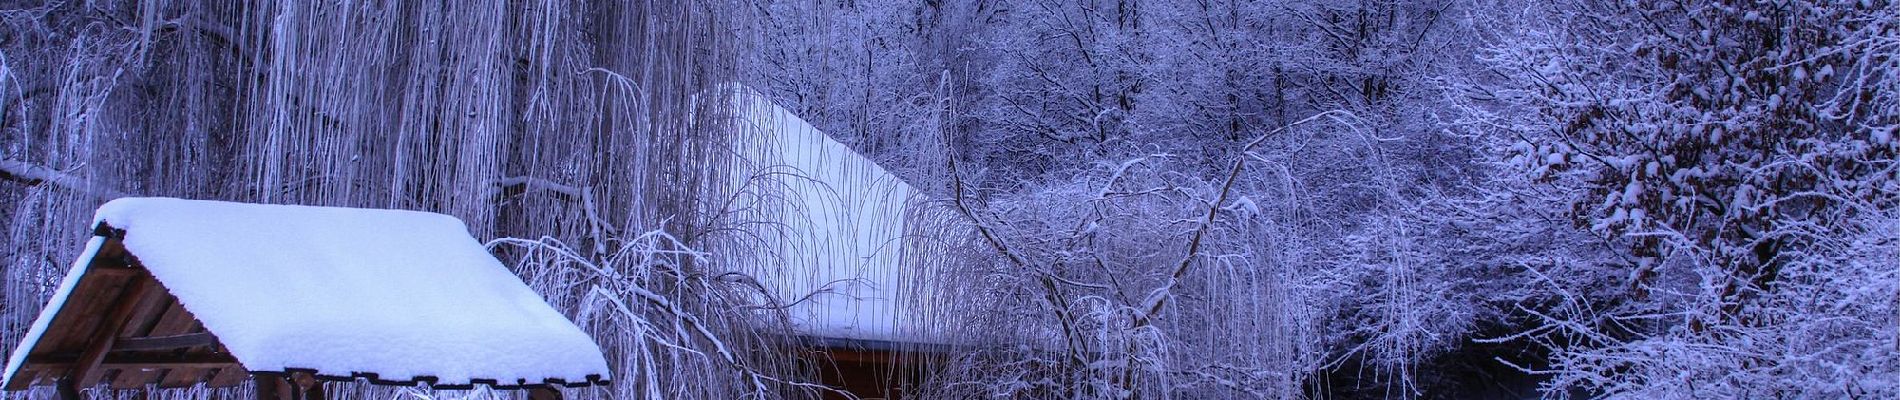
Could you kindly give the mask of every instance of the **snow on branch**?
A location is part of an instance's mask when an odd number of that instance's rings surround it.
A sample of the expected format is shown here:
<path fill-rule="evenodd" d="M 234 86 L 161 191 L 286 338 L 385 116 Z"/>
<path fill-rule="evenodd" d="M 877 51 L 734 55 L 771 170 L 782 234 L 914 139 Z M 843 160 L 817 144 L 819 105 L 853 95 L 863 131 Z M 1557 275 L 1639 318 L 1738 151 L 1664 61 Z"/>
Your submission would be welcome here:
<path fill-rule="evenodd" d="M 1067 357 L 1072 365 L 1081 365 L 1085 363 L 1079 351 L 1082 341 L 1076 337 L 1076 324 L 1073 317 L 1069 315 L 1070 306 L 1061 289 L 1061 283 L 1074 282 L 1058 277 L 1047 269 L 1040 267 L 1025 255 L 1004 241 L 999 230 L 975 211 L 966 201 L 966 185 L 962 178 L 954 157 L 945 157 L 951 179 L 953 208 L 973 225 L 985 242 L 1008 260 L 1010 264 L 1023 269 L 1033 271 L 1043 289 L 1043 301 L 1047 302 L 1063 327 L 1063 332 L 1065 336 Z"/>
<path fill-rule="evenodd" d="M 1189 270 L 1201 250 L 1204 237 L 1211 228 L 1236 183 L 1239 179 L 1248 159 L 1247 153 L 1281 132 L 1324 118 L 1340 121 L 1353 115 L 1349 112 L 1342 110 L 1331 110 L 1313 115 L 1263 134 L 1247 144 L 1241 149 L 1241 153 L 1235 160 L 1214 201 L 1210 202 L 1202 220 L 1188 240 L 1186 253 L 1168 276 L 1168 282 L 1151 293 L 1144 302 L 1140 314 L 1136 316 L 1136 328 L 1148 326 L 1150 320 L 1156 316 L 1172 296 L 1172 292 Z"/>
<path fill-rule="evenodd" d="M 615 376 L 637 376 L 648 381 L 642 386 L 657 387 L 660 371 L 701 374 L 710 366 L 734 375 L 716 379 L 702 375 L 692 375 L 704 390 L 743 394 L 764 399 L 778 387 L 851 396 L 839 389 L 802 380 L 772 359 L 755 357 L 763 337 L 777 337 L 780 330 L 789 329 L 784 319 L 768 317 L 781 310 L 759 313 L 762 308 L 737 301 L 752 297 L 748 293 L 769 297 L 773 294 L 758 287 L 756 280 L 738 273 L 703 274 L 682 269 L 688 260 L 701 264 L 711 263 L 710 254 L 686 246 L 679 239 L 660 231 L 650 231 L 634 237 L 613 239 L 624 245 L 612 253 L 587 255 L 556 239 L 497 238 L 486 245 L 492 250 L 508 247 L 524 251 L 514 264 L 543 293 L 565 293 L 571 290 L 581 297 L 563 296 L 554 298 L 556 303 L 574 302 L 562 308 L 580 310 L 577 320 L 605 343 L 635 344 Z M 574 187 L 529 179 L 516 182 L 558 192 L 585 193 Z M 654 353 L 661 348 L 695 355 L 691 360 Z M 665 397 L 649 392 L 647 398 Z"/>
<path fill-rule="evenodd" d="M 590 234 L 595 238 L 593 248 L 596 255 L 605 255 L 608 251 L 605 238 L 618 233 L 618 229 L 599 215 L 599 208 L 590 187 L 581 187 L 564 184 L 541 178 L 522 176 L 515 176 L 495 179 L 490 187 L 496 197 L 510 193 L 521 193 L 529 191 L 538 191 L 545 192 L 558 199 L 579 203 L 589 223 Z"/>
<path fill-rule="evenodd" d="M 0 159 L 0 179 L 11 180 L 31 186 L 43 184 L 47 184 L 67 190 L 105 200 L 129 196 L 127 193 L 101 185 L 95 185 L 87 179 L 46 167 L 13 160 Z"/>

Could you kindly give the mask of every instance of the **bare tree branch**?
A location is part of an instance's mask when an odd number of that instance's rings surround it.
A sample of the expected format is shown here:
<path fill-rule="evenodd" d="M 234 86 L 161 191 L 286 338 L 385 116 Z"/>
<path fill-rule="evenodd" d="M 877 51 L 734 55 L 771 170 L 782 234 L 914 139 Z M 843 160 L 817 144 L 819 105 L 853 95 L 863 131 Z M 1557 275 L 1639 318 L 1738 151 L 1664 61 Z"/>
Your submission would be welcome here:
<path fill-rule="evenodd" d="M 593 250 L 597 256 L 604 255 L 608 252 L 605 238 L 618 233 L 618 228 L 600 216 L 597 204 L 589 187 L 580 187 L 558 183 L 546 179 L 523 176 L 515 176 L 494 180 L 491 188 L 497 196 L 513 191 L 522 192 L 529 190 L 545 191 L 562 200 L 579 202 L 589 223 L 590 233 L 594 236 Z"/>
<path fill-rule="evenodd" d="M 95 185 L 90 180 L 46 167 L 14 160 L 0 159 L 0 179 L 15 181 L 30 186 L 46 184 L 104 200 L 131 196 L 127 193 L 102 185 Z"/>

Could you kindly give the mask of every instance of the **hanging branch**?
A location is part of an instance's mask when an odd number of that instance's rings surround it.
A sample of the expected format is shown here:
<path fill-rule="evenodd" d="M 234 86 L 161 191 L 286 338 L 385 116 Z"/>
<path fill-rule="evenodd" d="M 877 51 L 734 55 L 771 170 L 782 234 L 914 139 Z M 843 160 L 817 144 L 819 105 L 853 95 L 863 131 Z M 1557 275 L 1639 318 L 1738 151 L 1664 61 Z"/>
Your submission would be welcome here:
<path fill-rule="evenodd" d="M 692 295 L 680 294 L 675 298 L 650 290 L 648 272 L 658 272 L 673 279 L 687 279 L 688 274 L 678 268 L 682 260 L 701 259 L 709 255 L 688 247 L 672 236 L 660 231 L 651 231 L 623 241 L 630 244 L 605 257 L 590 258 L 557 240 L 545 237 L 541 239 L 501 238 L 487 242 L 486 247 L 493 250 L 502 246 L 512 246 L 539 253 L 523 260 L 522 264 L 537 268 L 563 266 L 582 273 L 583 278 L 564 283 L 559 286 L 588 284 L 588 298 L 606 302 L 614 313 L 635 324 L 670 328 L 672 336 L 635 334 L 639 338 L 653 340 L 651 344 L 685 351 L 705 357 L 731 369 L 746 386 L 746 390 L 763 398 L 771 392 L 774 384 L 801 390 L 830 393 L 851 398 L 853 394 L 840 389 L 800 380 L 775 376 L 768 366 L 755 365 L 741 357 L 747 351 L 726 334 L 719 333 L 714 323 L 725 316 L 715 313 L 695 313 L 687 303 Z M 757 288 L 767 297 L 772 296 L 750 278 L 737 273 L 724 275 L 719 281 Z M 658 312 L 666 318 L 650 318 L 646 312 Z M 748 311 L 748 307 L 735 307 L 736 310 Z M 731 279 L 735 274 L 743 278 Z"/>
<path fill-rule="evenodd" d="M 1172 296 L 1172 291 L 1186 275 L 1200 251 L 1204 239 L 1244 168 L 1248 158 L 1247 153 L 1278 133 L 1325 117 L 1337 120 L 1351 114 L 1341 109 L 1323 112 L 1275 129 L 1262 135 L 1244 146 L 1234 162 L 1214 201 L 1210 202 L 1201 222 L 1189 239 L 1186 253 L 1171 272 L 1166 284 L 1152 292 L 1145 301 L 1140 314 L 1136 315 L 1135 328 L 1149 326 L 1151 319 L 1158 314 Z"/>
<path fill-rule="evenodd" d="M 594 239 L 592 248 L 597 257 L 608 253 L 606 238 L 618 233 L 618 228 L 600 216 L 596 202 L 589 187 L 580 187 L 558 183 L 546 179 L 522 176 L 514 176 L 494 180 L 491 188 L 498 194 L 514 191 L 523 192 L 530 190 L 539 190 L 547 192 L 559 199 L 570 201 L 579 202 L 589 224 L 590 233 Z"/>
<path fill-rule="evenodd" d="M 1014 266 L 1035 272 L 1038 282 L 1044 289 L 1044 299 L 1054 310 L 1062 327 L 1065 338 L 1067 356 L 1072 366 L 1085 364 L 1077 348 L 1083 342 L 1075 336 L 1076 329 L 1073 317 L 1069 315 L 1070 306 L 1063 295 L 1059 284 L 1065 281 L 1047 270 L 1037 266 L 1025 256 L 1004 241 L 996 229 L 978 215 L 965 201 L 965 186 L 953 155 L 946 158 L 952 183 L 952 203 L 959 214 L 969 220 L 986 242 Z"/>
<path fill-rule="evenodd" d="M 95 185 L 84 178 L 46 167 L 13 160 L 0 159 L 0 179 L 15 181 L 30 186 L 47 184 L 77 193 L 104 200 L 109 200 L 122 197 L 130 197 L 127 193 L 101 185 Z"/>

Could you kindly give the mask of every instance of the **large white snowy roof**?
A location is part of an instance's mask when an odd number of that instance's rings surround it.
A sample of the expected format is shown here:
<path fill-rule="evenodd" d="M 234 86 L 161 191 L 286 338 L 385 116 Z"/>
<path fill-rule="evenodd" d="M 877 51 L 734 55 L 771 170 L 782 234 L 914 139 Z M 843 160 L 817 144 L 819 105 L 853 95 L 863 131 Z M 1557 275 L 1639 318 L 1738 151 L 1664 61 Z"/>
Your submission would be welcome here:
<path fill-rule="evenodd" d="M 607 380 L 609 371 L 600 349 L 585 333 L 551 307 L 485 250 L 455 217 L 423 212 L 254 204 L 160 198 L 122 198 L 100 207 L 96 220 L 123 231 L 123 246 L 252 373 L 299 370 L 332 377 L 374 376 L 387 382 L 434 378 L 437 385 L 462 385 L 477 381 L 499 385 L 540 384 L 552 379 L 573 384 Z M 10 378 L 72 290 L 92 254 L 83 255 L 8 364 Z"/>
<path fill-rule="evenodd" d="M 736 99 L 745 123 L 739 153 L 755 164 L 735 178 L 741 192 L 753 194 L 761 213 L 750 217 L 770 222 L 757 235 L 770 245 L 759 253 L 761 271 L 752 271 L 762 284 L 787 301 L 804 300 L 787 309 L 801 334 L 823 338 L 888 341 L 925 341 L 914 322 L 916 313 L 902 297 L 907 282 L 901 269 L 907 225 L 906 212 L 919 193 L 896 176 L 750 88 L 739 88 Z"/>

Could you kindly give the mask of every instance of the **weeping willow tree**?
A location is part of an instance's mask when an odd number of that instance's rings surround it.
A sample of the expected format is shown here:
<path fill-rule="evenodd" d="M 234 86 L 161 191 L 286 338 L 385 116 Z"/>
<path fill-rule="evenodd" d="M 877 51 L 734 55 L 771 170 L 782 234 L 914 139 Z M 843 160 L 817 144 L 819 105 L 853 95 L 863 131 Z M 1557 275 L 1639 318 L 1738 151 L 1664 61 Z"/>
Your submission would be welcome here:
<path fill-rule="evenodd" d="M 694 398 L 799 397 L 820 391 L 801 381 L 811 368 L 788 356 L 780 318 L 747 306 L 760 301 L 758 286 L 724 273 L 737 267 L 709 253 L 755 245 L 729 233 L 746 222 L 719 208 L 735 189 L 724 184 L 733 157 L 731 91 L 711 90 L 738 78 L 741 20 L 726 17 L 737 3 L 679 1 L 607 2 L 556 0 L 458 1 L 139 1 L 49 2 L 0 11 L 0 229 L 0 262 L 5 264 L 0 345 L 16 344 L 88 234 L 91 211 L 107 199 L 130 195 L 435 211 L 463 218 L 477 237 L 499 238 L 490 247 L 601 342 L 621 384 L 571 394 L 594 398 Z M 390 390 L 351 385 L 331 391 L 338 398 L 390 398 Z M 157 391 L 157 397 L 196 398 L 241 395 L 202 389 Z"/>

